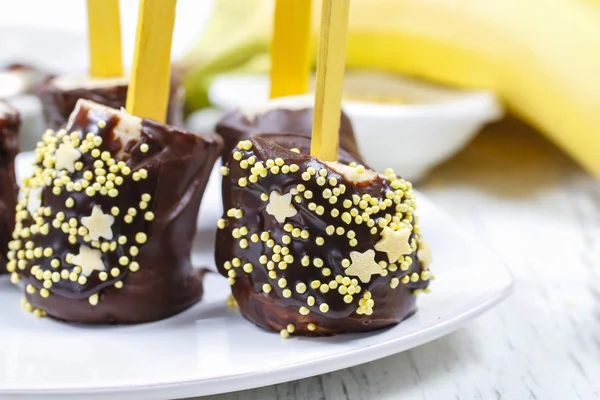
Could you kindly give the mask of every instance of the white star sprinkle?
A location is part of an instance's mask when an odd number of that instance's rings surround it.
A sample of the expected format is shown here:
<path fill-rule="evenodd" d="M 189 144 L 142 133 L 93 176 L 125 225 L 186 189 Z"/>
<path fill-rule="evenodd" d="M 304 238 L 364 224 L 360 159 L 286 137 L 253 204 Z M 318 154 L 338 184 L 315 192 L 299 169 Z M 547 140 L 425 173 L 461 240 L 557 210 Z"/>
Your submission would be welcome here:
<path fill-rule="evenodd" d="M 41 207 L 42 203 L 42 194 L 43 188 L 30 188 L 27 200 L 27 209 L 30 215 L 33 215 Z"/>
<path fill-rule="evenodd" d="M 75 149 L 71 142 L 67 142 L 60 145 L 56 152 L 56 160 L 55 167 L 57 170 L 61 170 L 65 169 L 72 174 L 75 170 L 75 162 L 80 159 L 82 155 L 79 150 Z"/>
<path fill-rule="evenodd" d="M 101 258 L 102 252 L 99 250 L 92 249 L 84 245 L 80 245 L 79 254 L 75 255 L 72 259 L 72 264 L 82 267 L 82 275 L 89 278 L 93 271 L 105 271 L 106 267 L 104 263 Z"/>
<path fill-rule="evenodd" d="M 266 208 L 266 212 L 274 217 L 279 223 L 283 223 L 287 217 L 292 217 L 296 215 L 297 211 L 291 203 L 292 199 L 292 194 L 290 193 L 283 195 L 276 191 L 272 191 L 270 194 L 269 202 Z"/>
<path fill-rule="evenodd" d="M 413 252 L 409 243 L 409 239 L 411 232 L 408 228 L 403 228 L 397 231 L 395 231 L 387 226 L 383 228 L 382 239 L 375 244 L 375 248 L 377 251 L 386 252 L 390 263 L 396 262 L 400 256 L 410 254 Z"/>
<path fill-rule="evenodd" d="M 377 274 L 381 274 L 383 271 L 382 267 L 374 261 L 375 254 L 375 250 L 368 250 L 363 253 L 354 251 L 349 254 L 352 261 L 349 267 L 345 271 L 346 274 L 350 276 L 356 276 L 364 283 L 368 283 L 370 280 L 372 275 Z"/>
<path fill-rule="evenodd" d="M 114 222 L 114 217 L 108 214 L 104 214 L 100 206 L 99 205 L 95 205 L 90 216 L 81 218 L 82 225 L 87 228 L 91 239 L 94 240 L 98 240 L 102 237 L 107 240 L 113 240 L 113 233 L 111 228 Z"/>

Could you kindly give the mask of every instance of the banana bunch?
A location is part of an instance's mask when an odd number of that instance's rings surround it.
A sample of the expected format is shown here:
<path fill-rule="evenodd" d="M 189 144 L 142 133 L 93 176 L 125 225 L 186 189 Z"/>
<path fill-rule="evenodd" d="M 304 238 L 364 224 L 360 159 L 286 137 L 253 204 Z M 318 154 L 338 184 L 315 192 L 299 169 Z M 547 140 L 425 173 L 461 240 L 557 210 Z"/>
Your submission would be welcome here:
<path fill-rule="evenodd" d="M 458 87 L 491 89 L 501 96 L 512 111 L 547 135 L 591 172 L 600 178 L 600 0 L 352 0 L 347 53 L 347 67 L 372 69 L 413 76 Z M 214 74 L 234 70 L 268 71 L 268 52 L 274 0 L 216 0 L 212 24 L 180 64 L 187 73 L 186 81 L 192 107 L 204 106 L 206 89 Z M 319 16 L 314 15 L 315 43 Z M 320 7 L 314 6 L 315 13 L 320 13 Z"/>

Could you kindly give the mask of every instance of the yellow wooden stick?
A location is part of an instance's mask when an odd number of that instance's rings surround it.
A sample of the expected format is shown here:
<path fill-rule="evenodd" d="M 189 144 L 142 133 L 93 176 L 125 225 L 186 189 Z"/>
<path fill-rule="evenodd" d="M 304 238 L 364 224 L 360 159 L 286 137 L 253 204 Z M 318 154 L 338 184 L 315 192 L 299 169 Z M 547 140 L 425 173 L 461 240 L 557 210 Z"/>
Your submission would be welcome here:
<path fill-rule="evenodd" d="M 169 100 L 171 65 L 170 55 L 175 17 L 176 0 L 140 0 L 139 13 L 132 71 L 127 97 L 126 108 L 129 113 L 144 118 L 149 118 L 164 123 Z"/>
<path fill-rule="evenodd" d="M 338 156 L 339 138 L 339 130 L 341 114 L 341 105 L 343 80 L 346 54 L 346 42 L 348 21 L 350 0 L 323 0 L 321 24 L 317 62 L 317 68 L 315 102 L 311 146 L 311 155 L 329 161 L 336 161 Z"/>
<path fill-rule="evenodd" d="M 271 80 L 270 97 L 273 98 L 291 95 L 304 94 L 308 92 L 310 68 L 311 10 L 312 0 L 276 0 L 273 34 L 271 48 L 271 67 L 270 76 Z"/>
<path fill-rule="evenodd" d="M 116 77 L 123 75 L 120 17 L 119 8 L 119 0 L 87 0 L 88 27 L 89 43 L 90 67 L 90 76 L 99 78 Z"/>

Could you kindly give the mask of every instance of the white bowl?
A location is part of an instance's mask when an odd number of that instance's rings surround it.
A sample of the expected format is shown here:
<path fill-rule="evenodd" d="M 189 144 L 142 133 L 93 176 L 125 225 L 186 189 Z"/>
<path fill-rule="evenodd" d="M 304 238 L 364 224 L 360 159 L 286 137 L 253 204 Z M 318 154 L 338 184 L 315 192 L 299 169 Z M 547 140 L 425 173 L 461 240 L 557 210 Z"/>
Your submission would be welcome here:
<path fill-rule="evenodd" d="M 486 123 L 499 119 L 504 111 L 493 93 L 485 91 L 464 91 L 445 88 L 409 79 L 375 73 L 349 72 L 345 78 L 345 90 L 353 99 L 359 96 L 385 98 L 393 97 L 405 99 L 405 103 L 382 103 L 348 100 L 343 102 L 343 108 L 352 121 L 360 151 L 369 165 L 379 171 L 391 166 L 399 175 L 413 181 L 419 180 L 433 167 L 458 152 Z M 260 75 L 222 75 L 214 80 L 209 90 L 209 98 L 216 107 L 227 111 L 237 108 L 254 108 L 268 101 L 269 83 L 268 77 Z"/>

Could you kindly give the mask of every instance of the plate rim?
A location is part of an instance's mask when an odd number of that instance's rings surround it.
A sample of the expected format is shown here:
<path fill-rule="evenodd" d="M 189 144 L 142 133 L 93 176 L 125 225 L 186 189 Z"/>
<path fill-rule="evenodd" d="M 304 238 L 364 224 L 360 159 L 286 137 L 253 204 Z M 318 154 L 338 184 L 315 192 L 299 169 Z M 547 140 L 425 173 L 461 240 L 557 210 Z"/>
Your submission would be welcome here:
<path fill-rule="evenodd" d="M 467 323 L 490 309 L 508 297 L 514 291 L 515 283 L 512 273 L 503 266 L 508 282 L 482 302 L 452 317 L 418 331 L 380 343 L 355 349 L 344 353 L 342 358 L 339 354 L 287 365 L 283 367 L 272 368 L 226 376 L 212 377 L 200 380 L 189 380 L 173 383 L 139 384 L 124 386 L 74 388 L 6 389 L 0 389 L 0 394 L 23 396 L 25 397 L 38 396 L 48 397 L 62 395 L 112 396 L 113 400 L 117 396 L 157 396 L 168 391 L 169 396 L 179 397 L 194 396 L 205 396 L 258 388 L 311 377 L 367 363 L 405 351 L 437 339 L 461 328 Z M 355 362 L 351 356 L 358 353 L 366 355 Z M 266 379 L 273 371 L 277 371 L 278 379 Z M 194 389 L 206 386 L 209 390 L 198 391 Z M 407 346 L 398 346 L 399 343 L 410 342 Z M 329 362 L 338 359 L 333 368 Z M 250 379 L 256 382 L 249 383 Z M 393 351 L 387 350 L 394 347 Z M 227 390 L 222 389 L 227 385 Z"/>

